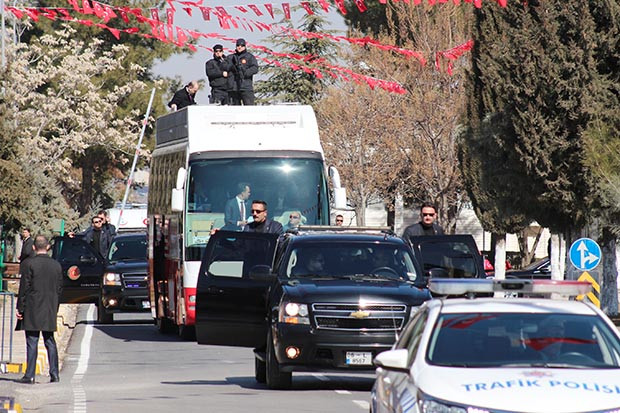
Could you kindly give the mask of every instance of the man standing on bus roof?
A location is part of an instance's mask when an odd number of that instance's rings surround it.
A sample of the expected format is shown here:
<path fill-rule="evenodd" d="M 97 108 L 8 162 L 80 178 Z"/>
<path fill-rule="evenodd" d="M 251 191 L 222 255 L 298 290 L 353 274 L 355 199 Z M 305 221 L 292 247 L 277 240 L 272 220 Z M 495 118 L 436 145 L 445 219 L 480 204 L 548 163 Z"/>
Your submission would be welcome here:
<path fill-rule="evenodd" d="M 248 200 L 251 194 L 250 184 L 243 182 L 237 184 L 237 195 L 226 203 L 225 208 L 225 225 L 223 229 L 237 231 L 242 231 L 243 227 L 247 225 L 247 219 L 249 211 L 247 199 Z"/>
<path fill-rule="evenodd" d="M 231 69 L 231 63 L 224 54 L 223 47 L 221 44 L 216 44 L 213 48 L 213 59 L 208 60 L 205 65 L 206 74 L 209 80 L 209 83 L 211 87 L 211 93 L 209 103 L 224 105 L 227 105 L 229 100 L 229 76 Z"/>
<path fill-rule="evenodd" d="M 244 228 L 243 232 L 249 232 L 268 233 L 279 234 L 283 233 L 283 227 L 279 222 L 271 220 L 267 218 L 267 203 L 262 200 L 253 200 L 252 203 L 251 210 L 253 221 Z"/>
<path fill-rule="evenodd" d="M 229 55 L 229 60 L 231 64 L 231 69 L 233 73 L 232 82 L 232 88 L 230 94 L 233 105 L 254 105 L 253 76 L 258 73 L 258 66 L 256 58 L 252 54 L 247 51 L 245 39 L 239 38 L 236 42 L 235 54 Z"/>

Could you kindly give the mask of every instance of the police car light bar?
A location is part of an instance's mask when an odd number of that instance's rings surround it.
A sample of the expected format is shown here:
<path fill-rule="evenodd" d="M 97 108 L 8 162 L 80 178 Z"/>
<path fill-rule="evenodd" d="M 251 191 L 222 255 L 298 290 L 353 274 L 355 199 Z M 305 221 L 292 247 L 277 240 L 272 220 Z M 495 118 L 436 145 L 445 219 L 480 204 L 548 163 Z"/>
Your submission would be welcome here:
<path fill-rule="evenodd" d="M 589 293 L 592 287 L 590 282 L 557 280 L 530 280 L 508 279 L 501 280 L 495 279 L 461 279 L 437 278 L 430 280 L 429 287 L 432 292 L 443 295 L 462 295 L 472 293 L 516 292 L 520 293 L 549 294 L 553 293 L 565 296 L 575 296 Z"/>

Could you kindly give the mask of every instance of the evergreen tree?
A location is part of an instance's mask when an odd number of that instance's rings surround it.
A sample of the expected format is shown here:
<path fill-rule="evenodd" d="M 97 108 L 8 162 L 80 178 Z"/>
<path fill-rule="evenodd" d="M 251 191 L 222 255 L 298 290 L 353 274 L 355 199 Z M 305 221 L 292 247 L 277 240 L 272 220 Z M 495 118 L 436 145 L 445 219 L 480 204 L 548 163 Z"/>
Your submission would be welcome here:
<path fill-rule="evenodd" d="M 557 232 L 583 226 L 588 212 L 592 206 L 591 175 L 584 163 L 582 133 L 592 118 L 592 109 L 603 94 L 591 40 L 595 35 L 595 24 L 586 2 L 564 2 L 554 1 L 512 2 L 505 8 L 490 4 L 476 11 L 475 37 L 477 42 L 473 55 L 472 74 L 474 88 L 468 121 L 472 132 L 464 145 L 476 135 L 483 138 L 479 125 L 486 119 L 494 121 L 493 129 L 501 130 L 495 142 L 488 142 L 486 147 L 502 153 L 503 162 L 495 166 L 497 175 L 509 174 L 513 179 L 497 182 L 506 188 L 505 194 L 511 192 L 509 185 L 516 187 L 519 199 L 516 213 L 524 215 Z M 494 188 L 480 187 L 482 192 L 491 192 Z M 522 172 L 513 175 L 510 170 Z"/>
<path fill-rule="evenodd" d="M 313 104 L 318 100 L 329 81 L 328 77 L 318 77 L 316 73 L 309 73 L 303 70 L 293 70 L 285 64 L 281 66 L 270 64 L 261 68 L 261 72 L 268 76 L 267 80 L 256 82 L 255 91 L 260 101 L 298 102 L 304 104 Z M 274 35 L 270 36 L 270 42 L 278 47 L 281 52 L 306 56 L 313 56 L 304 62 L 290 58 L 290 63 L 312 67 L 315 62 L 324 61 L 331 63 L 333 54 L 335 49 L 329 40 L 321 38 L 292 37 L 286 34 L 282 35 Z M 313 33 L 323 33 L 327 20 L 321 15 L 315 12 L 315 14 L 305 14 L 299 27 L 303 31 Z M 279 62 L 286 62 L 287 58 L 281 58 Z M 288 26 L 292 28 L 292 24 L 289 20 Z M 315 66 L 320 71 L 322 66 Z"/>

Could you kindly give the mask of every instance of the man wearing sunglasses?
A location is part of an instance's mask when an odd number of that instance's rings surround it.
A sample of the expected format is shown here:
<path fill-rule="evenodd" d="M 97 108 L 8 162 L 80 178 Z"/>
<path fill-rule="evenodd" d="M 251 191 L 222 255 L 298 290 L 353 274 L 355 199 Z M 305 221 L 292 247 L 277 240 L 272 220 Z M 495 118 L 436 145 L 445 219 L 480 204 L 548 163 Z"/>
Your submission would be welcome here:
<path fill-rule="evenodd" d="M 100 253 L 102 257 L 106 257 L 109 247 L 110 247 L 113 236 L 109 231 L 104 230 L 104 219 L 97 215 L 94 215 L 91 220 L 91 227 L 78 235 L 82 236 L 84 241 L 89 244 Z M 73 237 L 76 235 L 72 232 L 68 232 L 68 237 Z"/>
<path fill-rule="evenodd" d="M 253 200 L 251 206 L 252 222 L 244 227 L 244 232 L 251 232 L 268 233 L 281 234 L 283 231 L 283 227 L 279 222 L 271 220 L 267 218 L 267 202 L 260 200 Z"/>
<path fill-rule="evenodd" d="M 436 208 L 431 203 L 425 203 L 421 205 L 420 214 L 420 221 L 417 223 L 406 227 L 401 237 L 407 241 L 413 236 L 430 235 L 443 235 L 444 231 L 440 225 L 436 223 Z"/>

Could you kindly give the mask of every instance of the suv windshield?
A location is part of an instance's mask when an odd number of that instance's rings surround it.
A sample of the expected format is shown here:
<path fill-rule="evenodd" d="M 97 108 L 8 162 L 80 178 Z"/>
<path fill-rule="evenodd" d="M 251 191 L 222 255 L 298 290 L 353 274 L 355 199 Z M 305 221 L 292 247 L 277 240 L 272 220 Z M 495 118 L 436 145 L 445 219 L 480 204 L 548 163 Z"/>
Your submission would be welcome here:
<path fill-rule="evenodd" d="M 433 365 L 473 367 L 522 366 L 543 366 L 563 368 L 583 368 L 587 367 L 606 368 L 620 368 L 620 344 L 609 328 L 599 317 L 570 314 L 480 313 L 462 313 L 460 314 L 444 314 L 439 318 L 432 334 L 427 354 L 428 362 Z"/>
<path fill-rule="evenodd" d="M 418 277 L 412 257 L 408 250 L 395 245 L 387 245 L 351 243 L 324 244 L 305 244 L 293 249 L 286 264 L 286 275 L 290 277 L 325 276 L 375 275 L 379 277 L 413 281 Z"/>
<path fill-rule="evenodd" d="M 135 237 L 124 237 L 113 240 L 108 253 L 108 261 L 113 262 L 117 261 L 136 260 L 147 260 L 147 242 L 146 237 L 137 236 Z"/>

